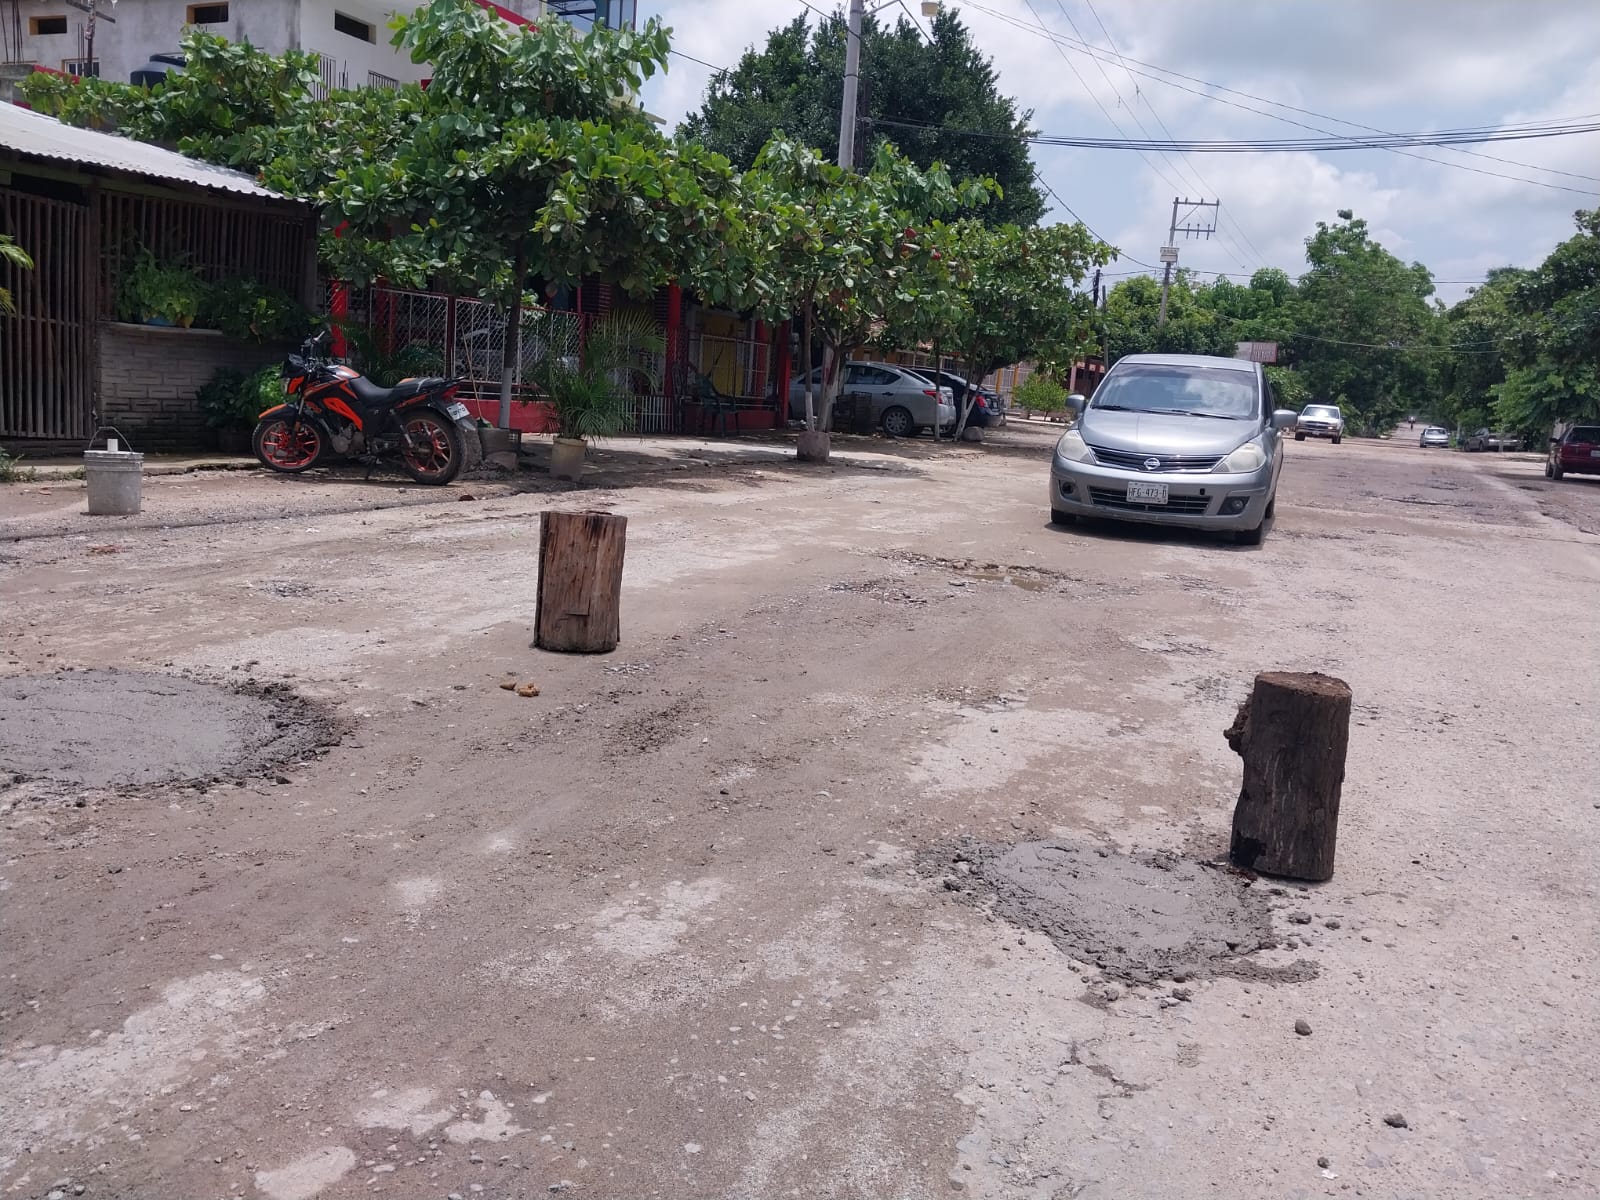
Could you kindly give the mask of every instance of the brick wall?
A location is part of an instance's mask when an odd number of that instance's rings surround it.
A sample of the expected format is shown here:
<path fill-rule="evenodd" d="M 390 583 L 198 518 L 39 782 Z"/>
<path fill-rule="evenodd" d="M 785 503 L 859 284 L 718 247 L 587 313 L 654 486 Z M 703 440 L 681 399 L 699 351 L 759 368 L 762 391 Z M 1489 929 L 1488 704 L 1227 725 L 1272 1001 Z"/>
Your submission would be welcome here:
<path fill-rule="evenodd" d="M 99 422 L 117 427 L 138 451 L 163 451 L 214 447 L 216 432 L 205 424 L 195 395 L 221 366 L 247 372 L 283 358 L 287 347 L 234 341 L 214 331 L 104 322 L 100 323 L 98 397 Z"/>

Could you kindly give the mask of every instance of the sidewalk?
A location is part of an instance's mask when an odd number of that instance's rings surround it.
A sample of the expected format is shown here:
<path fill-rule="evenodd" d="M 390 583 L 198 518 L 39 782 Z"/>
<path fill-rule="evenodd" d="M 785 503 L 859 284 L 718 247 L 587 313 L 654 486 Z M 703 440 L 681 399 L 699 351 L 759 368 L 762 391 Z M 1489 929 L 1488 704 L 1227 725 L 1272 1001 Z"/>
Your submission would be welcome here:
<path fill-rule="evenodd" d="M 260 469 L 260 465 L 253 456 L 202 452 L 194 454 L 145 454 L 144 475 L 149 476 L 177 475 L 203 471 L 231 471 Z M 14 468 L 20 472 L 33 472 L 33 480 L 39 482 L 63 481 L 80 478 L 83 470 L 82 456 L 62 455 L 35 458 L 24 455 L 17 457 Z"/>

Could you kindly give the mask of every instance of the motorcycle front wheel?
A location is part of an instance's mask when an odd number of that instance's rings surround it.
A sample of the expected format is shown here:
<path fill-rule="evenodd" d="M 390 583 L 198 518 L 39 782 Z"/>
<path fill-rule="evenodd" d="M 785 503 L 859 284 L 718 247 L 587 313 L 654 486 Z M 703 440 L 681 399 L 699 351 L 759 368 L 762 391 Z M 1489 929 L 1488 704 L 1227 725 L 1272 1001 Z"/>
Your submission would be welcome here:
<path fill-rule="evenodd" d="M 327 440 L 322 429 L 316 422 L 304 419 L 293 421 L 281 416 L 261 420 L 254 430 L 252 444 L 256 458 L 271 470 L 283 473 L 297 474 L 316 466 L 325 452 Z"/>
<path fill-rule="evenodd" d="M 423 410 L 404 418 L 401 462 L 404 469 L 417 483 L 439 486 L 448 484 L 457 476 L 463 465 L 464 451 L 461 435 L 454 422 L 432 410 Z"/>

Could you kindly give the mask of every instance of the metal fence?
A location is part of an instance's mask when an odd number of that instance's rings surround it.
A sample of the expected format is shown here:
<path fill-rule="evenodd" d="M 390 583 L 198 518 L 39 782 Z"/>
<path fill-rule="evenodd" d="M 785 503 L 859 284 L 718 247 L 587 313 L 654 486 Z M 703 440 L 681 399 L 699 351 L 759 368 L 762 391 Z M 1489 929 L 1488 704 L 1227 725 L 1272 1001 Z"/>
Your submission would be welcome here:
<path fill-rule="evenodd" d="M 404 371 L 437 371 L 463 380 L 463 395 L 470 399 L 491 400 L 500 396 L 508 328 L 505 309 L 481 299 L 385 287 L 347 289 L 336 283 L 329 285 L 329 313 L 345 334 L 345 356 L 363 370 L 398 364 Z M 511 388 L 513 400 L 532 401 L 539 397 L 530 379 L 534 367 L 551 355 L 576 363 L 584 338 L 598 316 L 526 305 L 521 313 L 519 345 L 513 356 L 518 364 Z M 683 428 L 682 389 L 674 389 L 671 347 L 665 354 L 639 349 L 635 357 L 663 386 L 637 393 L 636 427 L 640 433 L 678 432 Z"/>

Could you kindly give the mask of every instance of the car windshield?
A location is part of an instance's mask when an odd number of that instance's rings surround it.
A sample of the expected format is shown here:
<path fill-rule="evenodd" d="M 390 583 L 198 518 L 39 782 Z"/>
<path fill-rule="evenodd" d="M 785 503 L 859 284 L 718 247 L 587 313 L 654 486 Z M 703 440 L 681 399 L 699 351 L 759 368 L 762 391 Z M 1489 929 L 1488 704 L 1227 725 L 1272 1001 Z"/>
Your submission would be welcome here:
<path fill-rule="evenodd" d="M 1228 419 L 1250 419 L 1257 415 L 1257 390 L 1254 373 L 1223 368 L 1146 364 L 1131 364 L 1117 367 L 1095 391 L 1090 407 L 1099 410 L 1178 414 Z"/>
<path fill-rule="evenodd" d="M 1591 444 L 1600 443 L 1600 426 L 1591 426 L 1587 427 L 1576 427 L 1568 433 L 1566 440 L 1569 444 Z"/>
<path fill-rule="evenodd" d="M 1333 419 L 1339 417 L 1340 411 L 1336 406 L 1309 405 L 1303 409 L 1302 415 L 1314 418 L 1324 418 Z"/>

